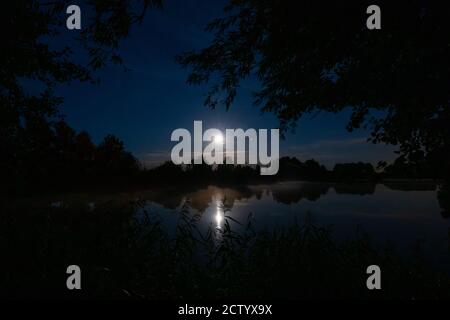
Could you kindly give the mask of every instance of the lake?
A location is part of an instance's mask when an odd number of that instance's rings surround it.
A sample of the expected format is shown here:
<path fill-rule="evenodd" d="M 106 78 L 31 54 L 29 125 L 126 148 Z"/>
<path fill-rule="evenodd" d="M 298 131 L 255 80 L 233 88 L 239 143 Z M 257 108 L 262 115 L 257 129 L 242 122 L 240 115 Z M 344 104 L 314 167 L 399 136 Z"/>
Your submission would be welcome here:
<path fill-rule="evenodd" d="M 136 218 L 140 219 L 146 214 L 158 217 L 169 232 L 175 228 L 183 208 L 191 214 L 198 215 L 199 219 L 198 226 L 204 232 L 209 226 L 218 231 L 223 228 L 228 215 L 230 225 L 238 231 L 241 227 L 232 220 L 245 223 L 251 214 L 252 226 L 257 230 L 274 230 L 297 223 L 302 223 L 307 219 L 318 225 L 332 228 L 334 237 L 339 241 L 354 238 L 358 231 L 367 233 L 377 244 L 391 246 L 402 254 L 414 254 L 414 250 L 420 247 L 425 257 L 440 266 L 449 266 L 449 243 L 450 220 L 443 215 L 437 196 L 437 186 L 430 182 L 394 182 L 381 184 L 363 183 L 346 184 L 342 183 L 295 182 L 281 182 L 268 185 L 254 185 L 234 187 L 207 186 L 194 188 L 180 187 L 109 193 L 83 193 L 26 199 L 34 204 L 57 206 L 86 204 L 90 209 L 103 205 L 124 206 L 138 200 L 143 204 L 136 210 Z"/>

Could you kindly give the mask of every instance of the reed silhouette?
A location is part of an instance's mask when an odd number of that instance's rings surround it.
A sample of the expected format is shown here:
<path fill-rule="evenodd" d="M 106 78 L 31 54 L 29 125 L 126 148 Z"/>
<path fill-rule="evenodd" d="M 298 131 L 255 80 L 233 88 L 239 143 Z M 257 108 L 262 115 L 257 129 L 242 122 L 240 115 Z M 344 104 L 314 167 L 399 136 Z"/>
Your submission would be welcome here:
<path fill-rule="evenodd" d="M 450 276 L 425 265 L 420 254 L 408 259 L 404 258 L 391 248 L 375 246 L 366 234 L 359 232 L 349 241 L 338 243 L 333 240 L 331 229 L 314 224 L 309 220 L 273 232 L 253 230 L 251 214 L 245 221 L 237 221 L 226 214 L 228 209 L 224 207 L 226 221 L 223 229 L 209 229 L 206 233 L 197 230 L 198 216 L 183 209 L 177 224 L 175 234 L 171 236 L 162 226 L 157 216 L 145 210 L 138 220 L 133 213 L 136 208 L 111 209 L 107 205 L 95 209 L 66 207 L 14 212 L 14 208 L 2 209 L 1 238 L 0 247 L 3 257 L 0 269 L 0 296 L 11 298 L 103 298 L 169 300 L 196 299 L 238 299 L 281 298 L 290 300 L 304 298 L 394 298 L 398 299 L 449 298 Z M 383 269 L 383 291 L 367 291 L 365 270 L 374 260 Z M 82 268 L 83 291 L 67 291 L 65 269 L 74 262 Z M 238 225 L 245 231 L 234 231 Z M 143 208 L 136 201 L 135 206 Z"/>

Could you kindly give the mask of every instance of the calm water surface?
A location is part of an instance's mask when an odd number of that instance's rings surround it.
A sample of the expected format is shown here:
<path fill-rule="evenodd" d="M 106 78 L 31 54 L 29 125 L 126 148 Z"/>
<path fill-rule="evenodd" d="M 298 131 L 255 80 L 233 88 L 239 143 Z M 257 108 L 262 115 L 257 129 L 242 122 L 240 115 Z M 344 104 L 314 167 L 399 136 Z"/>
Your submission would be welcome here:
<path fill-rule="evenodd" d="M 429 183 L 413 183 L 369 184 L 365 183 L 351 184 L 340 184 L 301 182 L 283 182 L 270 185 L 261 185 L 234 187 L 226 187 L 210 186 L 193 189 L 176 187 L 157 190 L 138 191 L 110 194 L 80 194 L 48 199 L 40 199 L 40 201 L 50 201 L 54 207 L 75 202 L 84 202 L 91 208 L 107 203 L 111 205 L 122 205 L 140 199 L 143 207 L 137 209 L 136 214 L 138 219 L 145 214 L 157 215 L 169 232 L 174 229 L 180 217 L 180 211 L 184 208 L 191 214 L 199 215 L 199 228 L 205 230 L 209 227 L 219 230 L 224 227 L 226 216 L 245 223 L 251 213 L 253 228 L 260 230 L 271 230 L 280 228 L 310 219 L 318 225 L 331 226 L 335 239 L 342 240 L 353 238 L 358 230 L 362 230 L 371 236 L 375 242 L 392 246 L 401 252 L 412 253 L 414 247 L 420 246 L 427 257 L 439 264 L 447 263 L 449 255 L 449 241 L 450 221 L 442 215 L 437 196 L 436 185 Z M 232 226 L 239 229 L 237 224 L 229 220 Z"/>

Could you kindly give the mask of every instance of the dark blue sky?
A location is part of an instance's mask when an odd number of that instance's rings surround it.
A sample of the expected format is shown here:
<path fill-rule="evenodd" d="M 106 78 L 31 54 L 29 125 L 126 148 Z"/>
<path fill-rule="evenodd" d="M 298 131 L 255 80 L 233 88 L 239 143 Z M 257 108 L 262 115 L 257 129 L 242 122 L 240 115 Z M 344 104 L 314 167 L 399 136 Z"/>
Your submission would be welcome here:
<path fill-rule="evenodd" d="M 110 66 L 98 73 L 102 82 L 98 85 L 74 83 L 69 86 L 60 87 L 58 93 L 66 99 L 61 109 L 69 124 L 78 130 L 87 130 L 92 136 L 94 141 L 98 142 L 108 133 L 115 134 L 123 140 L 128 150 L 149 166 L 168 160 L 171 149 L 174 144 L 170 140 L 170 134 L 174 129 L 183 127 L 192 130 L 194 120 L 203 120 L 204 128 L 277 128 L 277 119 L 271 114 L 260 114 L 258 109 L 252 105 L 252 93 L 257 87 L 257 82 L 249 80 L 244 83 L 231 110 L 211 110 L 203 106 L 203 99 L 208 87 L 189 87 L 185 82 L 188 71 L 183 69 L 175 63 L 174 58 L 177 54 L 206 46 L 213 37 L 203 30 L 208 22 L 221 15 L 225 1 L 189 0 L 165 0 L 164 10 L 160 11 L 149 11 L 142 25 L 134 29 L 130 38 L 122 42 L 120 51 L 127 67 L 132 70 L 125 73 L 121 67 Z M 287 135 L 286 140 L 280 143 L 280 153 L 284 155 L 294 155 L 303 160 L 313 158 L 330 167 L 336 162 L 361 161 L 376 163 L 381 160 L 392 160 L 394 156 L 391 149 L 383 145 L 377 146 L 365 142 L 368 133 L 363 130 L 350 134 L 344 129 L 350 113 L 344 112 L 337 115 L 324 113 L 314 116 L 307 116 L 299 122 L 296 133 Z"/>

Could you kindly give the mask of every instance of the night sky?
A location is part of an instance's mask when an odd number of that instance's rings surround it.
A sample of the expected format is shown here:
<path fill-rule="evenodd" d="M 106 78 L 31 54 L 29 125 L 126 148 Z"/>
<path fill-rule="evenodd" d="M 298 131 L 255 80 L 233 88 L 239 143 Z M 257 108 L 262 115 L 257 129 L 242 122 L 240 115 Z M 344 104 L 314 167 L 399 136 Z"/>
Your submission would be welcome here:
<path fill-rule="evenodd" d="M 259 87 L 257 81 L 250 79 L 244 82 L 231 110 L 211 110 L 202 105 L 208 86 L 188 86 L 185 81 L 189 70 L 184 70 L 176 63 L 174 58 L 177 54 L 207 46 L 213 36 L 204 30 L 207 23 L 214 18 L 221 16 L 222 8 L 226 1 L 194 0 L 187 1 L 177 0 L 165 0 L 164 10 L 153 10 L 149 11 L 142 25 L 135 27 L 130 37 L 122 42 L 120 52 L 129 71 L 125 72 L 119 66 L 109 66 L 99 72 L 101 84 L 77 83 L 59 87 L 57 93 L 65 98 L 62 111 L 68 123 L 77 130 L 87 130 L 97 144 L 108 133 L 114 134 L 123 140 L 127 149 L 149 167 L 170 159 L 170 150 L 175 143 L 170 141 L 170 133 L 177 128 L 186 128 L 193 131 L 193 120 L 203 120 L 203 129 L 216 128 L 224 130 L 226 128 L 277 128 L 278 121 L 272 114 L 261 114 L 258 108 L 252 106 L 252 92 Z M 295 134 L 288 134 L 285 141 L 280 142 L 280 154 L 296 156 L 302 161 L 313 158 L 330 168 L 337 162 L 362 161 L 376 163 L 381 160 L 391 161 L 394 157 L 393 148 L 382 145 L 376 146 L 366 142 L 368 132 L 361 130 L 350 134 L 346 132 L 345 125 L 349 116 L 348 111 L 337 115 L 323 113 L 305 116 L 298 124 Z"/>

